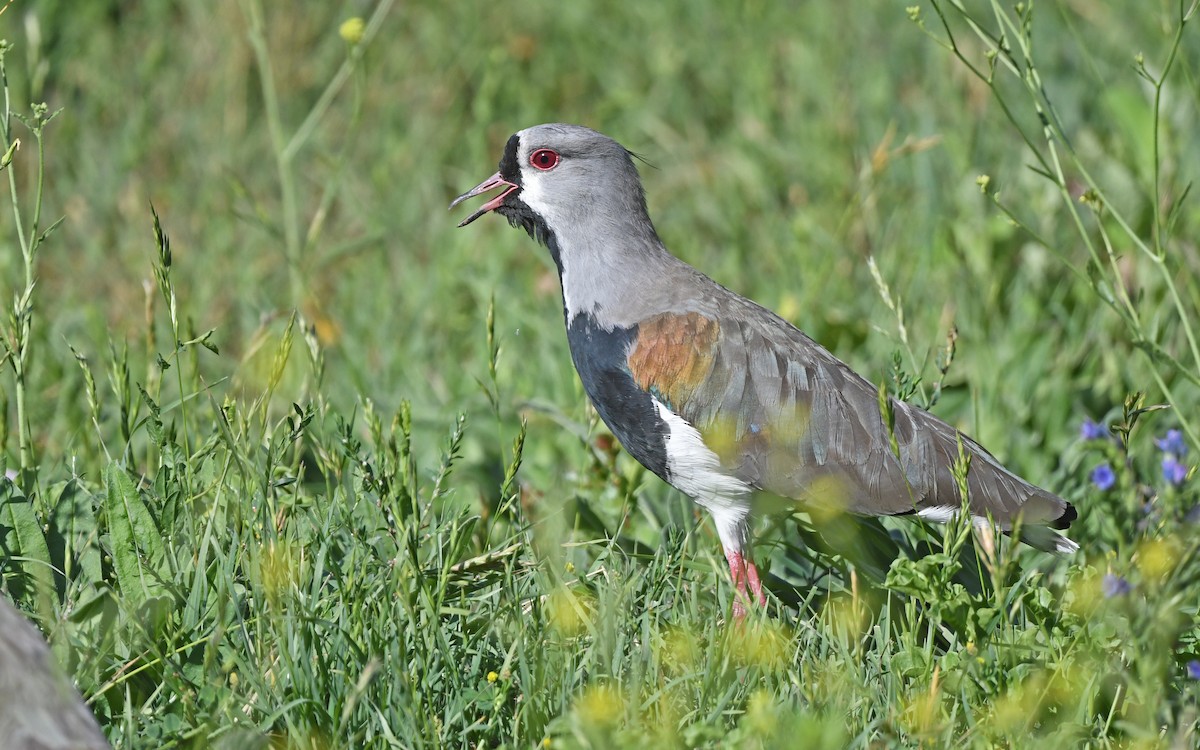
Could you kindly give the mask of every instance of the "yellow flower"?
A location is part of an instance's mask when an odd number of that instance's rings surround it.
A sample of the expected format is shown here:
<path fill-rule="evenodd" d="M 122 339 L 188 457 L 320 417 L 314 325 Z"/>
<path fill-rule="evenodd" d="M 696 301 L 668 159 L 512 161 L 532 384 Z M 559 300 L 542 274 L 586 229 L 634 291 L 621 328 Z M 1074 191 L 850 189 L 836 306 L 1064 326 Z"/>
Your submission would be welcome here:
<path fill-rule="evenodd" d="M 351 17 L 343 22 L 339 28 L 339 34 L 343 40 L 352 45 L 358 44 L 363 39 L 365 25 L 363 19 L 359 17 Z"/>
<path fill-rule="evenodd" d="M 574 637 L 580 635 L 589 627 L 592 613 L 592 603 L 584 596 L 577 596 L 565 588 L 561 588 L 547 596 L 546 611 L 548 622 L 561 634 L 567 637 Z"/>
<path fill-rule="evenodd" d="M 746 708 L 745 718 L 749 725 L 758 736 L 765 738 L 773 737 L 778 726 L 779 707 L 770 692 L 764 689 L 759 689 L 752 694 Z"/>
<path fill-rule="evenodd" d="M 498 673 L 494 671 L 489 671 L 487 675 L 487 681 L 490 683 L 495 683 L 499 677 Z"/>
<path fill-rule="evenodd" d="M 783 625 L 772 622 L 746 622 L 733 645 L 735 659 L 744 664 L 755 664 L 766 669 L 775 669 L 786 663 L 790 656 L 789 650 L 791 643 L 790 635 Z"/>
<path fill-rule="evenodd" d="M 1173 538 L 1149 540 L 1141 544 L 1135 556 L 1135 560 L 1144 577 L 1155 584 L 1172 571 L 1180 560 L 1180 551 Z"/>
<path fill-rule="evenodd" d="M 605 684 L 591 685 L 584 690 L 575 703 L 575 709 L 581 721 L 587 726 L 593 729 L 602 728 L 613 728 L 619 723 L 625 710 L 625 702 L 623 696 L 615 687 Z"/>

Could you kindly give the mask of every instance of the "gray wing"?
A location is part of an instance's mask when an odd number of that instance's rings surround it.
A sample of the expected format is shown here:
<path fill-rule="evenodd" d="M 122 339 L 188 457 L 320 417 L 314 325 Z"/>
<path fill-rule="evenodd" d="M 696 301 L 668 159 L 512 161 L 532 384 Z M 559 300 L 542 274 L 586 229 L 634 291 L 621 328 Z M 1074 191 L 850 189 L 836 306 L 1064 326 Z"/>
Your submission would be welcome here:
<path fill-rule="evenodd" d="M 1020 512 L 1024 523 L 1064 525 L 1074 518 L 1074 510 L 1060 498 L 1029 483 L 1007 470 L 979 444 L 927 411 L 892 399 L 899 458 L 893 450 L 880 410 L 877 389 L 809 337 L 774 314 L 721 288 L 727 294 L 710 298 L 702 315 L 720 330 L 704 348 L 703 373 L 692 372 L 695 386 L 675 395 L 672 407 L 699 430 L 727 470 L 762 491 L 816 505 L 826 505 L 864 515 L 898 515 L 926 510 L 935 517 L 961 508 L 961 499 L 951 470 L 959 454 L 959 440 L 970 461 L 968 488 L 972 515 L 991 516 L 1007 530 Z"/>

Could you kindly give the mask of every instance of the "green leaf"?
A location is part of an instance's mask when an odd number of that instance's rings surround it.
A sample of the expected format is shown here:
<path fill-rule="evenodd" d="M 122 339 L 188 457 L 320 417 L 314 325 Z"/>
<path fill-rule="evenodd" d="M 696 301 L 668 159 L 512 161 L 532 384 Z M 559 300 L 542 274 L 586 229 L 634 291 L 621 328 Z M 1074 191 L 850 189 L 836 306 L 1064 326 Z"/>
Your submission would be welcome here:
<path fill-rule="evenodd" d="M 195 345 L 200 345 L 204 347 L 215 354 L 219 354 L 219 350 L 217 346 L 210 341 L 211 337 L 216 333 L 216 328 L 209 330 L 202 335 L 180 343 L 180 348 L 184 348 Z"/>
<path fill-rule="evenodd" d="M 50 529 L 47 536 L 54 553 L 54 563 L 70 580 L 80 576 L 86 581 L 98 584 L 103 578 L 100 547 L 97 542 L 99 534 L 93 503 L 93 496 L 74 479 L 64 483 L 52 510 Z"/>
<path fill-rule="evenodd" d="M 914 678 L 929 674 L 932 667 L 927 656 L 923 651 L 916 649 L 909 649 L 896 653 L 890 660 L 889 669 L 897 674 L 903 675 L 909 678 Z"/>
<path fill-rule="evenodd" d="M 105 470 L 106 507 L 112 550 L 113 562 L 119 590 L 125 600 L 145 613 L 156 613 L 170 600 L 163 582 L 166 571 L 164 541 L 155 520 L 143 501 L 140 493 L 124 469 L 116 462 L 111 462 Z"/>
<path fill-rule="evenodd" d="M 39 596 L 51 596 L 55 589 L 53 570 L 48 546 L 39 521 L 30 501 L 11 481 L 0 479 L 0 546 L 9 564 L 21 570 L 32 582 Z"/>
<path fill-rule="evenodd" d="M 139 383 L 138 388 L 143 401 L 149 409 L 149 413 L 145 420 L 146 427 L 151 438 L 157 446 L 162 446 L 164 442 L 163 424 L 161 418 L 161 411 L 159 406 Z"/>
<path fill-rule="evenodd" d="M 1200 386 L 1200 378 L 1190 369 L 1186 367 L 1173 356 L 1157 343 L 1145 338 L 1139 338 L 1133 342 L 1136 347 L 1149 355 L 1154 362 L 1172 369 L 1195 385 Z"/>

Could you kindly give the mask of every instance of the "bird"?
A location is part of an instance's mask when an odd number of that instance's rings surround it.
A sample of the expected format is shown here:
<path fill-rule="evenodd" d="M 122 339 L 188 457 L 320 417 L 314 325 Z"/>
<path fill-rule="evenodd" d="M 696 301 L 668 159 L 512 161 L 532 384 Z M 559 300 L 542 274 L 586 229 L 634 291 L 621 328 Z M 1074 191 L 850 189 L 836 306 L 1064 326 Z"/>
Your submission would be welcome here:
<path fill-rule="evenodd" d="M 651 221 L 633 153 L 608 136 L 580 125 L 550 123 L 519 130 L 507 140 L 496 173 L 453 200 L 451 209 L 472 198 L 499 191 L 457 225 L 463 228 L 489 212 L 497 213 L 547 248 L 559 275 L 567 338 L 572 359 L 585 391 L 602 420 L 634 459 L 708 511 L 714 521 L 735 590 L 731 612 L 739 621 L 755 603 L 766 606 L 762 577 L 752 555 L 752 521 L 764 498 L 863 516 L 915 516 L 947 523 L 965 508 L 975 524 L 993 523 L 1039 550 L 1074 553 L 1079 545 L 1061 533 L 1078 515 L 1064 499 L 1017 476 L 974 440 L 930 412 L 887 395 L 803 332 L 770 310 L 722 286 L 668 251 Z M 954 474 L 960 453 L 969 462 L 965 503 Z"/>

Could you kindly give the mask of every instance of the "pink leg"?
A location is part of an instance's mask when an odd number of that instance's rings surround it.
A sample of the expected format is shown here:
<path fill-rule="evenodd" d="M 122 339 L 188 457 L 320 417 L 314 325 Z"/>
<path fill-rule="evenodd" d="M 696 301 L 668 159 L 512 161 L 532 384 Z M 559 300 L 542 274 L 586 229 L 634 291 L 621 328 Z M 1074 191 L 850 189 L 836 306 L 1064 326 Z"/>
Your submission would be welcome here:
<path fill-rule="evenodd" d="M 736 550 L 726 550 L 726 555 L 736 592 L 732 608 L 733 617 L 737 620 L 743 620 L 747 612 L 746 608 L 751 602 L 751 594 L 760 605 L 765 606 L 766 601 L 757 567 L 751 558 Z M 748 585 L 750 594 L 747 590 Z"/>

